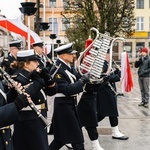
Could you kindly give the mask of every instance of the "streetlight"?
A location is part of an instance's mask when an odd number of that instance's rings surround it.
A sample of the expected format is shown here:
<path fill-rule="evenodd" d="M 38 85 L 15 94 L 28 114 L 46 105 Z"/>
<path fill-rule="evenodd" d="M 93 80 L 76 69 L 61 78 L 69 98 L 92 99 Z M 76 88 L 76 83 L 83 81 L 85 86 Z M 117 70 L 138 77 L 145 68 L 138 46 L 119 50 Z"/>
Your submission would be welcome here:
<path fill-rule="evenodd" d="M 54 1 L 52 0 L 52 34 L 50 34 L 50 39 L 52 39 L 52 60 L 54 63 L 54 38 L 55 40 L 57 36 L 56 35 L 54 32 Z"/>
<path fill-rule="evenodd" d="M 52 60 L 54 63 L 54 38 L 55 40 L 57 36 L 55 35 L 57 34 L 50 34 L 50 39 L 52 39 Z"/>
<path fill-rule="evenodd" d="M 28 16 L 28 49 L 30 49 L 30 44 L 31 46 L 30 39 L 30 16 L 34 14 L 35 14 L 35 13 L 37 9 L 36 7 L 35 9 L 35 4 L 37 3 L 31 2 L 22 2 L 21 5 L 23 7 L 19 8 L 21 12 L 22 14 L 23 12 L 23 14 Z"/>

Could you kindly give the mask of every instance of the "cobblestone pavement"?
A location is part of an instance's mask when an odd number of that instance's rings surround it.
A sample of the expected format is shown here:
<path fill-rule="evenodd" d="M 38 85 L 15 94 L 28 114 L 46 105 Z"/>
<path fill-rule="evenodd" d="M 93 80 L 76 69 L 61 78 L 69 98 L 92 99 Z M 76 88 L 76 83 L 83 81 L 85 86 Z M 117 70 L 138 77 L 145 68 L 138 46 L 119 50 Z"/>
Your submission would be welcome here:
<path fill-rule="evenodd" d="M 150 108 L 138 107 L 138 103 L 140 103 L 140 94 L 136 70 L 132 70 L 133 76 L 134 87 L 131 92 L 127 93 L 124 93 L 124 96 L 118 96 L 118 100 L 119 120 L 119 128 L 125 135 L 129 136 L 129 139 L 125 141 L 117 140 L 111 138 L 111 130 L 108 118 L 106 117 L 103 121 L 99 123 L 98 129 L 99 135 L 99 141 L 102 147 L 106 150 L 150 150 Z M 83 131 L 85 139 L 85 149 L 88 150 L 92 150 L 91 147 L 91 143 L 86 132 L 84 128 L 83 127 Z M 53 101 L 52 98 L 49 102 L 49 121 L 51 118 L 51 116 L 53 108 Z M 118 82 L 117 87 L 119 93 L 120 91 L 120 86 Z M 54 137 L 50 136 L 49 135 L 49 141 L 50 143 L 53 138 Z M 66 149 L 68 148 L 64 147 L 60 149 L 63 150 L 68 150 Z"/>

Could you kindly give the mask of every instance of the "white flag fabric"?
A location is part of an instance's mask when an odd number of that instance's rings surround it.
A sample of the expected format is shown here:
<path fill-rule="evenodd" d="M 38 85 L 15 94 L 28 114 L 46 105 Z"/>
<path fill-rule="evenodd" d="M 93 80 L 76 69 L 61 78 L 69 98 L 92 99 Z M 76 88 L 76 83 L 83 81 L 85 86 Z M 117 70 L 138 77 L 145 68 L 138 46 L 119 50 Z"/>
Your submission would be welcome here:
<path fill-rule="evenodd" d="M 20 21 L 16 19 L 9 19 L 1 17 L 0 18 L 0 26 L 8 30 L 8 31 L 13 32 L 22 36 L 25 37 L 26 40 L 28 40 L 28 30 L 30 33 L 30 46 L 32 42 L 33 43 L 37 41 L 41 41 L 40 37 L 34 32 L 31 30 Z"/>

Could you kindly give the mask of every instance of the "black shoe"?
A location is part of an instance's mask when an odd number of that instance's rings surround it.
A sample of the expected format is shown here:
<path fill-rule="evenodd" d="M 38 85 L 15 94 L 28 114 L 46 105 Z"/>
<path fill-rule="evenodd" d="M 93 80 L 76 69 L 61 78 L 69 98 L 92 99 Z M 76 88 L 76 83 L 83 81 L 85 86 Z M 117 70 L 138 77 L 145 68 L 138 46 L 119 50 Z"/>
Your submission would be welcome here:
<path fill-rule="evenodd" d="M 149 108 L 149 103 L 145 103 L 143 106 L 146 108 Z"/>
<path fill-rule="evenodd" d="M 112 136 L 113 139 L 124 140 L 126 140 L 130 138 L 127 136 L 116 137 Z"/>
<path fill-rule="evenodd" d="M 138 104 L 138 106 L 144 106 L 146 104 L 144 102 L 140 102 L 142 103 Z"/>

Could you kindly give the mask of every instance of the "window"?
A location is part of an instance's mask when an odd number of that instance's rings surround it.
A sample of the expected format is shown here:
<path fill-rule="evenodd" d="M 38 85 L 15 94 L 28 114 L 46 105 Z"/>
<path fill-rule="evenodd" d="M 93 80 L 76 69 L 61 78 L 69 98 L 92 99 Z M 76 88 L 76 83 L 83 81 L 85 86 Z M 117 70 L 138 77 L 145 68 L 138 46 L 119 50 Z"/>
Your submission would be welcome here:
<path fill-rule="evenodd" d="M 143 31 L 144 29 L 144 17 L 137 17 L 136 20 L 136 30 L 139 31 Z"/>
<path fill-rule="evenodd" d="M 57 18 L 53 18 L 53 21 L 52 18 L 49 18 L 50 28 L 48 29 L 53 32 L 54 34 L 58 35 L 58 22 L 57 22 Z M 52 23 L 54 23 L 52 24 Z M 52 29 L 53 28 L 53 29 Z M 52 30 L 53 30 L 53 31 Z"/>
<path fill-rule="evenodd" d="M 71 0 L 63 0 L 63 6 L 68 6 L 68 2 Z"/>
<path fill-rule="evenodd" d="M 70 26 L 70 19 L 62 18 L 62 30 L 65 31 L 67 27 L 68 29 Z"/>
<path fill-rule="evenodd" d="M 49 7 L 56 7 L 56 0 L 49 0 Z"/>
<path fill-rule="evenodd" d="M 139 9 L 144 9 L 144 0 L 136 0 L 136 8 Z"/>
<path fill-rule="evenodd" d="M 125 42 L 124 45 L 124 49 L 128 54 L 129 58 L 132 58 L 132 42 Z"/>

